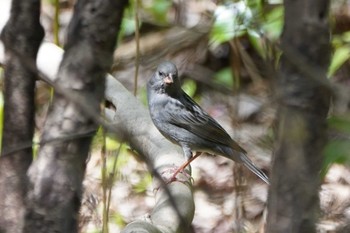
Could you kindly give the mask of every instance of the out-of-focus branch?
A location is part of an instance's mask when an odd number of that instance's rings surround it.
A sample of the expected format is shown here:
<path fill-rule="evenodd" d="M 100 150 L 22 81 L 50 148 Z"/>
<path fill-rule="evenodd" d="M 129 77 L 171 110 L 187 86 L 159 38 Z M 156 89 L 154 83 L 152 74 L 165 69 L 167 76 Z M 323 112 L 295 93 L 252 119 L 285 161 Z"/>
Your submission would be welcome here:
<path fill-rule="evenodd" d="M 111 69 L 118 71 L 120 67 L 129 66 L 134 63 L 137 56 L 140 64 L 147 67 L 156 63 L 162 58 L 171 54 L 174 54 L 186 48 L 194 47 L 206 38 L 211 28 L 207 25 L 199 25 L 190 29 L 182 27 L 173 27 L 163 31 L 142 35 L 139 39 L 139 55 L 137 55 L 137 47 L 135 41 L 131 41 L 123 44 L 115 50 L 113 68 Z"/>
<path fill-rule="evenodd" d="M 135 0 L 134 18 L 135 22 L 135 34 L 136 50 L 135 65 L 134 84 L 134 94 L 136 97 L 137 93 L 138 82 L 139 66 L 140 46 L 140 31 L 139 26 L 140 28 L 139 19 L 139 0 Z"/>

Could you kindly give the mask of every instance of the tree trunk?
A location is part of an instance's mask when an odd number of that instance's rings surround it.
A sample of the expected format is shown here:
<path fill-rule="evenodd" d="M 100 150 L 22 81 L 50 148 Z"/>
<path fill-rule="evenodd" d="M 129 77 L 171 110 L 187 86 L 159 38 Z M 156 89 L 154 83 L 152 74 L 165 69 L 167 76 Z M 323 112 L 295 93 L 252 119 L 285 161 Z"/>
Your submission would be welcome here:
<path fill-rule="evenodd" d="M 25 208 L 25 203 L 26 185 L 27 179 L 26 172 L 32 161 L 32 140 L 35 126 L 34 117 L 35 112 L 34 97 L 36 73 L 24 63 L 28 61 L 35 64 L 37 53 L 41 42 L 44 36 L 44 31 L 39 21 L 40 15 L 40 0 L 30 1 L 12 0 L 11 14 L 10 18 L 1 34 L 1 39 L 4 43 L 5 47 L 4 93 L 4 123 L 0 164 L 0 232 L 21 232 L 23 225 L 23 219 Z"/>
<path fill-rule="evenodd" d="M 322 149 L 326 142 L 326 117 L 329 109 L 330 91 L 326 76 L 330 55 L 328 15 L 329 1 L 325 0 L 285 0 L 285 22 L 281 45 L 283 52 L 280 70 L 278 76 L 278 84 L 279 118 L 277 147 L 275 153 L 275 159 L 272 170 L 272 179 L 268 204 L 268 217 L 267 232 L 272 233 L 288 232 L 309 233 L 316 232 L 316 224 L 320 210 L 318 194 L 320 183 L 320 172 L 322 161 Z"/>
<path fill-rule="evenodd" d="M 100 104 L 104 96 L 105 76 L 112 63 L 112 56 L 122 18 L 122 14 L 128 0 L 105 0 L 101 1 L 89 0 L 79 0 L 75 7 L 73 16 L 68 31 L 68 37 L 63 60 L 60 66 L 59 72 L 54 84 L 56 88 L 53 102 L 48 114 L 41 140 L 41 147 L 39 151 L 38 158 L 32 165 L 28 171 L 29 179 L 28 203 L 26 215 L 24 232 L 77 232 L 77 222 L 82 193 L 82 183 L 85 171 L 85 163 L 89 152 L 91 139 L 97 129 L 97 125 L 92 116 L 82 110 L 80 102 L 66 97 L 58 91 L 63 90 L 67 92 L 89 104 L 90 111 L 100 113 Z"/>

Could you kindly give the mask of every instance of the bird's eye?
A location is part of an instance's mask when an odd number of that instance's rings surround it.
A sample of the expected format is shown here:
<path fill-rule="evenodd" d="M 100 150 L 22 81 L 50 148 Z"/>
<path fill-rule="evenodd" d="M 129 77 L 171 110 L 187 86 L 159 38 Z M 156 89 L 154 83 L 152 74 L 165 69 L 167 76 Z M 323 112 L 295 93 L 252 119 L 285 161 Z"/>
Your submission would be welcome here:
<path fill-rule="evenodd" d="M 164 73 L 160 71 L 157 73 L 161 76 L 165 75 L 164 74 Z"/>

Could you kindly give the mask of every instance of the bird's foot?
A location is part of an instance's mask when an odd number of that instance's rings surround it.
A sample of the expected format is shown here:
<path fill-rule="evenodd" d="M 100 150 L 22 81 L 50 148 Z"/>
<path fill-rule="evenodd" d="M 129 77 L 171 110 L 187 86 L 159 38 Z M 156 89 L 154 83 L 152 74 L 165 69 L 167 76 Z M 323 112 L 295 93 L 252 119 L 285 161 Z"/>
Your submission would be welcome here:
<path fill-rule="evenodd" d="M 181 167 L 174 166 L 164 170 L 159 174 L 161 177 L 163 181 L 154 183 L 155 187 L 153 191 L 158 191 L 162 186 L 164 189 L 164 185 L 166 185 L 171 184 L 171 183 L 176 181 L 180 182 L 184 184 L 193 183 L 193 178 L 182 168 L 181 170 Z"/>
<path fill-rule="evenodd" d="M 192 181 L 192 177 L 182 168 L 174 167 L 172 168 L 170 168 L 162 172 L 161 175 L 166 184 L 169 184 L 175 181 L 178 181 L 184 183 L 190 181 Z"/>

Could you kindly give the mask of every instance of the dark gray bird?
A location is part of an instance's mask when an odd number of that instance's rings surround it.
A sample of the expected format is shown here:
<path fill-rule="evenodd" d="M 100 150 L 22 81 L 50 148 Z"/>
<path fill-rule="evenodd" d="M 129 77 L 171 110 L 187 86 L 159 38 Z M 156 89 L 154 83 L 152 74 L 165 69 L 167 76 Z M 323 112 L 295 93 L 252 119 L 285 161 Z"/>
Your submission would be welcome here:
<path fill-rule="evenodd" d="M 250 170 L 269 185 L 269 180 L 265 173 L 255 166 L 252 162 L 246 155 L 246 151 L 237 144 L 222 127 L 197 104 L 182 90 L 176 66 L 172 63 L 167 61 L 160 64 L 147 85 L 148 99 L 148 103 L 151 117 L 153 122 L 160 132 L 170 141 L 181 146 L 188 161 L 181 166 L 174 174 L 173 178 L 176 179 L 177 173 L 181 171 L 201 154 L 199 152 L 192 158 L 192 151 L 201 152 L 209 152 L 209 153 L 223 156 L 236 162 L 242 163 Z"/>

